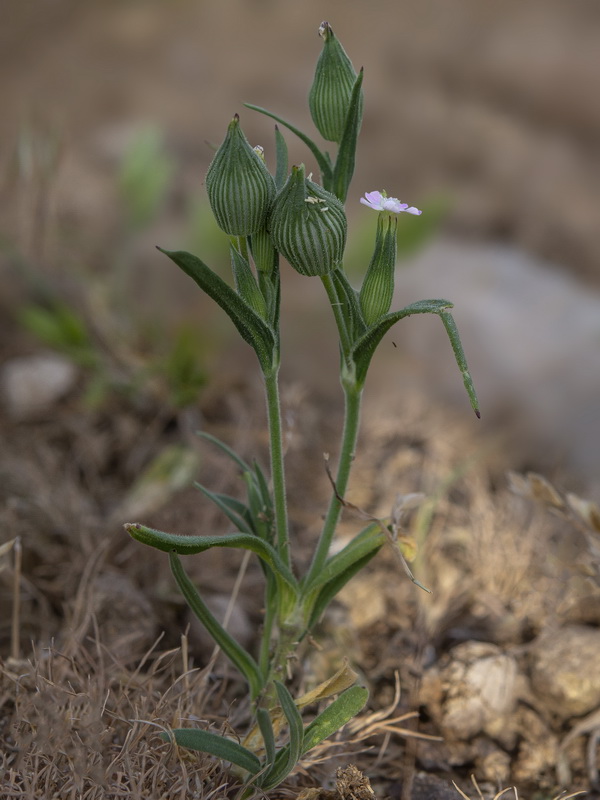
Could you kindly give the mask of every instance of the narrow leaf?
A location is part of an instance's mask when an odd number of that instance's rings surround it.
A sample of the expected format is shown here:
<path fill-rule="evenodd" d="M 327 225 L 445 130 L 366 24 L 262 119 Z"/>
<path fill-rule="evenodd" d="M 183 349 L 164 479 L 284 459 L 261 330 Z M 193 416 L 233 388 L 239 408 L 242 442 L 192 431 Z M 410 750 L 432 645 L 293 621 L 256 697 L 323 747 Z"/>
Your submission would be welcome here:
<path fill-rule="evenodd" d="M 346 199 L 349 186 L 353 176 L 355 165 L 355 157 L 358 135 L 361 126 L 363 105 L 362 93 L 363 69 L 361 68 L 353 87 L 343 135 L 340 143 L 333 174 L 333 193 L 344 203 Z"/>
<path fill-rule="evenodd" d="M 240 532 L 250 534 L 254 533 L 250 520 L 250 513 L 247 507 L 239 501 L 226 495 L 222 495 L 211 491 L 200 483 L 194 481 L 194 486 L 213 502 L 227 517 Z"/>
<path fill-rule="evenodd" d="M 362 316 L 357 293 L 349 282 L 343 270 L 337 268 L 331 274 L 332 279 L 338 296 L 342 305 L 342 312 L 347 322 L 349 332 L 352 344 L 365 333 L 367 328 Z"/>
<path fill-rule="evenodd" d="M 368 690 L 362 687 L 354 686 L 345 691 L 308 725 L 305 730 L 302 750 L 302 754 L 304 754 L 337 731 L 360 712 L 368 700 Z"/>
<path fill-rule="evenodd" d="M 230 251 L 232 268 L 236 289 L 240 297 L 263 319 L 267 319 L 267 305 L 259 287 L 255 276 L 248 261 L 238 250 L 235 246 L 230 245 Z"/>
<path fill-rule="evenodd" d="M 348 567 L 334 577 L 321 588 L 314 602 L 307 624 L 307 632 L 309 632 L 318 621 L 325 610 L 349 580 L 366 566 L 378 552 L 382 545 L 379 545 L 361 557 L 357 559 Z"/>
<path fill-rule="evenodd" d="M 248 500 L 252 523 L 252 532 L 261 538 L 271 543 L 271 537 L 270 537 L 272 517 L 269 507 L 264 504 L 259 487 L 256 484 L 255 476 L 251 473 L 244 473 L 244 479 L 247 485 Z"/>
<path fill-rule="evenodd" d="M 480 418 L 480 413 L 478 400 L 466 359 L 456 324 L 453 317 L 449 312 L 441 311 L 439 315 L 443 323 L 451 343 L 455 358 L 463 379 L 463 382 L 469 398 L 472 407 L 477 417 Z"/>
<path fill-rule="evenodd" d="M 190 608 L 202 623 L 211 636 L 248 682 L 252 699 L 256 698 L 263 687 L 263 682 L 259 667 L 250 654 L 246 652 L 236 640 L 227 632 L 210 611 L 186 573 L 177 554 L 170 552 L 169 557 L 171 569 L 179 587 Z"/>
<path fill-rule="evenodd" d="M 271 766 L 275 759 L 275 738 L 270 713 L 264 708 L 257 708 L 256 715 L 259 728 L 263 739 L 265 750 L 265 761 L 266 765 Z"/>
<path fill-rule="evenodd" d="M 287 178 L 288 170 L 288 150 L 286 142 L 277 125 L 275 127 L 276 157 L 276 168 L 275 183 L 278 191 L 283 186 Z"/>
<path fill-rule="evenodd" d="M 174 729 L 169 734 L 161 732 L 160 737 L 165 741 L 170 741 L 172 733 L 177 745 L 198 751 L 208 753 L 238 766 L 253 775 L 259 772 L 261 768 L 260 761 L 251 751 L 234 741 L 211 732 L 198 729 Z"/>
<path fill-rule="evenodd" d="M 253 347 L 264 372 L 271 372 L 273 365 L 273 359 L 275 348 L 275 338 L 273 332 L 263 319 L 224 281 L 197 257 L 184 251 L 169 251 L 157 248 L 170 258 L 204 290 L 228 315 L 244 340 Z"/>
<path fill-rule="evenodd" d="M 454 306 L 450 301 L 441 300 L 425 300 L 416 302 L 398 311 L 389 313 L 384 316 L 365 333 L 356 343 L 353 348 L 352 357 L 356 367 L 356 378 L 357 386 L 362 387 L 373 355 L 382 338 L 393 325 L 400 320 L 411 315 L 429 313 L 436 314 Z"/>
<path fill-rule="evenodd" d="M 216 437 L 204 431 L 197 431 L 198 436 L 214 444 L 224 452 L 241 468 L 242 472 L 246 472 L 250 471 L 250 466 L 227 445 Z"/>
<path fill-rule="evenodd" d="M 214 547 L 224 547 L 244 549 L 252 551 L 272 570 L 280 585 L 285 584 L 294 595 L 297 590 L 297 582 L 289 569 L 283 562 L 273 547 L 263 540 L 254 535 L 243 533 L 231 534 L 223 536 L 187 536 L 159 531 L 137 523 L 127 523 L 124 527 L 134 539 L 164 552 L 182 555 L 189 555 L 203 552 Z"/>
<path fill-rule="evenodd" d="M 257 484 L 260 490 L 264 505 L 268 507 L 271 507 L 273 503 L 271 493 L 269 489 L 267 480 L 259 464 L 255 461 L 253 464 L 254 473 L 256 477 Z"/>
<path fill-rule="evenodd" d="M 259 782 L 260 786 L 266 790 L 273 788 L 283 781 L 295 767 L 301 755 L 303 744 L 304 733 L 302 719 L 291 695 L 287 689 L 282 683 L 275 681 L 275 685 L 279 700 L 289 728 L 289 743 L 278 755 L 273 766 Z"/>
<path fill-rule="evenodd" d="M 307 593 L 319 588 L 334 578 L 343 573 L 357 561 L 373 551 L 377 551 L 384 543 L 386 538 L 377 523 L 372 523 L 355 536 L 348 544 L 337 553 L 329 558 L 315 577 L 304 589 Z"/>
<path fill-rule="evenodd" d="M 318 163 L 322 177 L 323 187 L 329 191 L 333 175 L 330 160 L 307 135 L 287 121 L 275 114 L 261 107 L 252 104 L 246 103 L 246 107 L 263 114 L 275 120 L 286 127 L 300 139 L 310 150 Z"/>

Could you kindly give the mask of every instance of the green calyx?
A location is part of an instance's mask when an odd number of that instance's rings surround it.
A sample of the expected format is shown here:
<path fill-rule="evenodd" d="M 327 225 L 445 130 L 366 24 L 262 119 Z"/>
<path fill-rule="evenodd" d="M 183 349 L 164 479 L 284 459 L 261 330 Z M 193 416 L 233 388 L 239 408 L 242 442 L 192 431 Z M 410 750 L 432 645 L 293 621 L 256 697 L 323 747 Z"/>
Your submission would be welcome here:
<path fill-rule="evenodd" d="M 214 156 L 206 177 L 206 186 L 210 205 L 219 227 L 231 236 L 242 236 L 253 235 L 264 227 L 276 191 L 274 181 L 266 167 L 264 161 L 250 145 L 240 127 L 237 113 L 229 125 L 226 137 Z"/>
<path fill-rule="evenodd" d="M 272 240 L 276 248 L 300 274 L 307 276 L 324 276 L 332 271 L 342 263 L 347 233 L 347 221 L 343 205 L 336 197 L 305 176 L 304 165 L 292 168 L 292 173 L 276 197 L 268 225 Z"/>
<path fill-rule="evenodd" d="M 359 297 L 361 310 L 365 321 L 369 326 L 374 324 L 389 311 L 393 297 L 394 285 L 394 271 L 396 259 L 396 240 L 397 218 L 385 212 L 380 212 L 378 218 L 375 249 L 361 288 Z"/>
<path fill-rule="evenodd" d="M 318 61 L 312 86 L 309 95 L 309 107 L 314 124 L 324 138 L 329 141 L 340 143 L 344 132 L 353 88 L 357 75 L 349 58 L 327 22 L 323 22 L 319 28 L 319 33 L 325 42 Z"/>

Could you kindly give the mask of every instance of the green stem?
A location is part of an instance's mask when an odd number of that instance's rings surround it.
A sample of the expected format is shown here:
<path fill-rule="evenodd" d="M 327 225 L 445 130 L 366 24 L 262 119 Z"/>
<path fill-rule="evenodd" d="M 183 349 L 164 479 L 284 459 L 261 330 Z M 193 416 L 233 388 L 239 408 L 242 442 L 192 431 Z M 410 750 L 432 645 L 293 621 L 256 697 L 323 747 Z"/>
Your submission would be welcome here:
<path fill-rule="evenodd" d="M 267 582 L 265 593 L 265 614 L 261 638 L 259 661 L 259 666 L 266 682 L 268 678 L 270 669 L 271 649 L 271 641 L 277 608 L 277 602 L 275 580 L 271 577 Z"/>
<path fill-rule="evenodd" d="M 281 419 L 278 380 L 278 369 L 273 369 L 270 373 L 264 375 L 266 391 L 271 467 L 271 472 L 273 487 L 277 549 L 280 556 L 286 566 L 290 566 L 289 542 L 287 512 Z"/>
<path fill-rule="evenodd" d="M 326 560 L 341 512 L 342 505 L 337 495 L 343 498 L 346 491 L 351 469 L 359 428 L 362 390 L 353 385 L 344 385 L 345 405 L 344 425 L 341 448 L 336 479 L 336 488 L 337 492 L 332 495 L 324 525 L 309 571 L 303 582 L 307 586 L 323 567 Z"/>
<path fill-rule="evenodd" d="M 339 334 L 341 347 L 345 362 L 351 349 L 351 341 L 343 311 L 343 307 L 330 274 L 327 274 L 320 277 L 327 293 L 335 318 Z"/>

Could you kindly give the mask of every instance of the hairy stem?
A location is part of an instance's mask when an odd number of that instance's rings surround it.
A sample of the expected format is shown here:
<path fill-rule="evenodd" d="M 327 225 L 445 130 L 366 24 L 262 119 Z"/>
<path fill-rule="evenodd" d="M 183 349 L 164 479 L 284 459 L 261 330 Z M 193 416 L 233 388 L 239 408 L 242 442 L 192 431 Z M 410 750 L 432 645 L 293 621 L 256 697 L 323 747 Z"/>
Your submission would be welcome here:
<path fill-rule="evenodd" d="M 276 534 L 277 549 L 280 556 L 286 566 L 290 566 L 289 540 L 283 450 L 281 419 L 278 380 L 278 369 L 273 369 L 270 373 L 264 375 L 265 380 L 270 448 L 271 472 L 273 487 Z"/>
<path fill-rule="evenodd" d="M 335 319 L 338 330 L 342 352 L 345 361 L 347 358 L 351 347 L 350 336 L 343 310 L 343 306 L 337 293 L 336 288 L 330 275 L 321 275 L 321 279 L 329 299 Z"/>
<path fill-rule="evenodd" d="M 359 428 L 362 390 L 353 385 L 344 385 L 345 407 L 344 424 L 341 447 L 336 478 L 336 488 L 337 492 L 332 495 L 324 525 L 309 571 L 304 580 L 304 585 L 308 585 L 323 567 L 334 535 L 341 511 L 342 505 L 337 495 L 343 498 L 348 484 Z"/>

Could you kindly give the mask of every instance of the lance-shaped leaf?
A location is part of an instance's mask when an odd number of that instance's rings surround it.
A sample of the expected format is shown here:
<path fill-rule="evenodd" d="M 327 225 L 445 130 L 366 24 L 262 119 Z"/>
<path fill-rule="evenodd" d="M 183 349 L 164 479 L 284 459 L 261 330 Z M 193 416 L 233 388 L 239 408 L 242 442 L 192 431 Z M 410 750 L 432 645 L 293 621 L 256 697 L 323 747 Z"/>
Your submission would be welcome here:
<path fill-rule="evenodd" d="M 342 314 L 346 320 L 351 340 L 353 343 L 365 333 L 367 328 L 362 316 L 357 293 L 351 285 L 342 269 L 337 268 L 331 274 L 332 279 L 339 299 L 342 306 Z"/>
<path fill-rule="evenodd" d="M 270 543 L 272 542 L 273 522 L 273 513 L 272 506 L 268 503 L 264 502 L 259 488 L 256 482 L 255 476 L 250 473 L 245 473 L 244 478 L 247 486 L 249 509 L 251 516 L 252 532 L 256 535 Z"/>
<path fill-rule="evenodd" d="M 256 716 L 260 732 L 263 739 L 265 754 L 265 765 L 270 766 L 274 763 L 276 750 L 275 743 L 275 738 L 273 726 L 270 713 L 267 709 L 259 707 L 256 711 Z"/>
<path fill-rule="evenodd" d="M 354 171 L 355 165 L 355 157 L 358 135 L 361 127 L 363 106 L 361 89 L 363 78 L 363 69 L 361 68 L 353 87 L 342 139 L 340 143 L 333 174 L 333 192 L 341 201 L 345 202 Z"/>
<path fill-rule="evenodd" d="M 196 431 L 198 436 L 214 444 L 233 460 L 240 468 L 244 472 L 250 472 L 250 466 L 231 448 L 219 439 L 211 434 L 203 431 Z"/>
<path fill-rule="evenodd" d="M 172 572 L 179 587 L 190 608 L 225 654 L 247 680 L 253 700 L 258 696 L 263 687 L 264 683 L 262 675 L 258 665 L 249 653 L 227 632 L 210 611 L 186 573 L 177 554 L 172 552 L 168 555 Z"/>
<path fill-rule="evenodd" d="M 412 315 L 430 313 L 436 314 L 454 306 L 450 301 L 439 299 L 441 300 L 425 300 L 416 302 L 398 311 L 387 314 L 370 328 L 366 332 L 356 343 L 353 348 L 352 357 L 356 367 L 356 378 L 357 386 L 362 388 L 373 355 L 382 338 L 397 321 Z"/>
<path fill-rule="evenodd" d="M 274 249 L 275 257 L 275 263 L 270 274 L 267 274 L 261 271 L 258 274 L 258 281 L 260 289 L 266 301 L 267 309 L 267 318 L 275 334 L 276 345 L 279 346 L 279 334 L 280 302 L 281 297 L 280 286 L 280 277 L 278 261 L 279 255 Z"/>
<path fill-rule="evenodd" d="M 353 686 L 345 691 L 305 728 L 302 752 L 304 754 L 324 740 L 331 736 L 359 713 L 367 702 L 369 691 L 363 687 Z"/>
<path fill-rule="evenodd" d="M 306 604 L 306 609 L 305 618 L 308 617 L 306 625 L 306 632 L 310 632 L 313 627 L 319 620 L 321 616 L 332 601 L 346 584 L 359 572 L 368 564 L 381 548 L 382 544 L 380 544 L 355 560 L 344 570 L 337 574 L 322 586 L 315 598 Z"/>
<path fill-rule="evenodd" d="M 172 735 L 179 746 L 210 754 L 236 765 L 253 775 L 259 772 L 261 768 L 260 762 L 256 755 L 246 748 L 232 740 L 211 732 L 197 729 L 175 729 L 168 733 L 161 733 L 160 737 L 165 741 L 170 741 Z"/>
<path fill-rule="evenodd" d="M 254 534 L 252 523 L 251 511 L 246 505 L 234 498 L 223 494 L 213 492 L 198 482 L 194 482 L 194 486 L 213 502 L 227 517 L 239 531 L 243 533 Z"/>
<path fill-rule="evenodd" d="M 264 320 L 224 281 L 199 258 L 184 251 L 169 251 L 157 248 L 170 258 L 204 290 L 228 315 L 244 340 L 254 348 L 263 372 L 270 373 L 273 367 L 274 357 L 277 351 L 274 333 Z"/>
<path fill-rule="evenodd" d="M 273 788 L 280 784 L 295 767 L 301 755 L 303 745 L 304 733 L 302 719 L 295 703 L 290 693 L 282 683 L 275 681 L 275 685 L 279 701 L 287 722 L 289 730 L 289 744 L 280 750 L 276 757 L 273 766 L 257 781 L 261 788 L 268 790 Z"/>
<path fill-rule="evenodd" d="M 305 134 L 293 125 L 277 115 L 261 107 L 251 104 L 246 103 L 245 106 L 249 108 L 265 115 L 275 120 L 286 127 L 300 139 L 309 149 L 317 161 L 321 174 L 323 187 L 329 191 L 331 191 L 333 176 L 331 161 L 327 153 L 323 153 L 313 141 Z"/>
<path fill-rule="evenodd" d="M 238 250 L 235 246 L 231 245 L 230 250 L 232 268 L 236 289 L 240 297 L 263 319 L 267 320 L 267 306 L 256 279 L 248 261 Z"/>
<path fill-rule="evenodd" d="M 347 545 L 334 555 L 327 559 L 323 567 L 308 585 L 304 588 L 304 592 L 308 593 L 320 588 L 330 581 L 343 573 L 355 563 L 366 555 L 378 550 L 384 543 L 386 538 L 378 523 L 371 523 L 353 538 Z"/>
<path fill-rule="evenodd" d="M 295 595 L 297 591 L 297 582 L 288 567 L 284 564 L 274 548 L 263 540 L 252 534 L 240 533 L 221 536 L 188 536 L 168 533 L 149 528 L 138 523 L 127 523 L 124 527 L 134 539 L 164 552 L 186 555 L 196 554 L 215 547 L 238 548 L 252 551 L 272 570 L 278 582 L 281 591 Z"/>
<path fill-rule="evenodd" d="M 456 361 L 461 373 L 464 385 L 470 400 L 473 409 L 477 417 L 480 418 L 480 411 L 477 397 L 462 345 L 454 318 L 449 312 L 441 311 L 439 315 L 443 323 L 452 346 Z"/>

